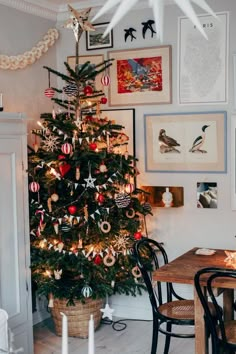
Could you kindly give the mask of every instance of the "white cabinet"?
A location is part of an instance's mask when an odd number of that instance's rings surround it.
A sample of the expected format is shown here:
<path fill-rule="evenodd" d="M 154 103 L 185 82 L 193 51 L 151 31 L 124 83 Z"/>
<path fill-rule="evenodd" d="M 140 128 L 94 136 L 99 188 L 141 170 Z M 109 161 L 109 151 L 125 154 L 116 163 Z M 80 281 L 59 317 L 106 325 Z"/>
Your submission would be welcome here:
<path fill-rule="evenodd" d="M 22 347 L 24 354 L 33 354 L 33 349 L 32 310 L 31 300 L 30 259 L 29 224 L 28 209 L 27 156 L 27 129 L 26 118 L 23 114 L 17 113 L 0 113 L 0 307 L 7 311 L 9 318 L 9 326 L 14 334 L 14 344 L 16 349 Z"/>

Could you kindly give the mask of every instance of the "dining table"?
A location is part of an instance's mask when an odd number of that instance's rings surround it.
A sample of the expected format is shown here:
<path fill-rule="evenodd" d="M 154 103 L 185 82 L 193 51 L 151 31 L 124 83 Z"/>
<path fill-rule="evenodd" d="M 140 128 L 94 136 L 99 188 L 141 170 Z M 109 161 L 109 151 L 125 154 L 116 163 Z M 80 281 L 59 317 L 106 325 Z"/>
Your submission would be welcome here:
<path fill-rule="evenodd" d="M 223 269 L 233 268 L 226 261 L 227 256 L 224 249 L 215 249 L 210 252 L 210 249 L 206 249 L 204 254 L 198 254 L 202 247 L 194 247 L 170 262 L 153 271 L 153 281 L 168 282 L 182 284 L 189 284 L 193 285 L 194 310 L 195 318 L 195 354 L 208 354 L 208 339 L 206 335 L 206 331 L 204 317 L 204 311 L 197 293 L 194 286 L 194 277 L 197 271 L 203 268 L 210 267 L 219 267 Z M 223 311 L 225 320 L 229 320 L 233 318 L 234 289 L 236 288 L 236 283 L 235 279 L 226 279 L 215 281 L 214 286 L 218 294 L 223 293 Z M 201 280 L 201 285 L 205 292 L 205 296 L 207 296 L 205 289 L 207 278 Z M 236 252 L 232 250 L 228 252 Z"/>

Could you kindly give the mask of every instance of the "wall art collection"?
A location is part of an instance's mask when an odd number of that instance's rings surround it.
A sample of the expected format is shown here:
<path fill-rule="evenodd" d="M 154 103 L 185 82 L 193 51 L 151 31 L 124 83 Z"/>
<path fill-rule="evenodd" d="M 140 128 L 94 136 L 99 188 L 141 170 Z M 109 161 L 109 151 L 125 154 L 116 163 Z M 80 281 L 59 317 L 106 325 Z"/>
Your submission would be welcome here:
<path fill-rule="evenodd" d="M 161 113 L 159 108 L 158 113 L 144 114 L 145 166 L 146 172 L 183 173 L 227 173 L 227 112 L 223 110 L 208 111 L 203 109 L 192 112 L 179 112 Z M 197 16 L 209 40 L 206 40 L 187 17 L 179 17 L 178 26 L 177 78 L 177 104 L 186 105 L 226 104 L 228 100 L 228 69 L 229 35 L 229 12 L 220 12 L 217 19 L 207 14 Z M 159 105 L 172 103 L 172 45 L 162 45 L 153 47 L 122 50 L 111 50 L 107 52 L 107 59 L 113 59 L 113 64 L 109 69 L 108 75 L 111 83 L 108 88 L 108 107 L 120 107 L 142 105 Z M 134 118 L 134 109 L 117 108 L 103 110 L 102 113 L 121 122 L 127 128 L 130 139 L 129 145 L 132 155 L 135 151 Z M 103 38 L 103 34 L 108 23 L 95 24 L 95 32 L 86 32 L 86 47 L 87 51 L 108 48 L 113 48 L 113 32 Z M 140 32 L 132 26 L 124 28 L 124 42 L 131 42 L 141 33 L 144 39 L 155 34 L 155 22 L 151 19 L 142 22 Z M 232 132 L 231 136 L 232 144 L 232 208 L 236 210 L 236 191 L 235 144 L 236 115 L 232 119 Z M 103 54 L 96 55 L 80 56 L 81 65 L 88 60 L 95 65 L 104 60 Z M 199 188 L 206 187 L 203 182 L 199 182 L 197 189 L 197 207 L 200 208 L 199 196 L 203 198 Z M 96 89 L 102 89 L 101 78 L 96 77 Z M 234 77 L 236 83 L 236 54 L 233 58 Z M 68 57 L 68 64 L 75 66 L 75 57 Z M 236 110 L 236 93 L 234 99 L 234 107 Z"/>

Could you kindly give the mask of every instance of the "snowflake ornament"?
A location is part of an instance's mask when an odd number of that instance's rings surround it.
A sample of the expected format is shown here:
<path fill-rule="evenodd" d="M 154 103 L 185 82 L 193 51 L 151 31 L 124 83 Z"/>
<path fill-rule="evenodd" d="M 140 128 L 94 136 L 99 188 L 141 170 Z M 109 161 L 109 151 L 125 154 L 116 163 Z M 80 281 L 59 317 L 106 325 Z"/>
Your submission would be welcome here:
<path fill-rule="evenodd" d="M 58 149 L 59 145 L 59 141 L 58 140 L 59 138 L 52 135 L 47 136 L 45 139 L 44 139 L 42 148 L 46 150 L 48 152 L 53 152 L 53 151 Z"/>
<path fill-rule="evenodd" d="M 119 250 L 122 249 L 126 249 L 129 243 L 129 236 L 127 235 L 118 235 L 120 236 L 115 236 L 116 241 L 114 242 L 114 246 L 118 248 Z"/>

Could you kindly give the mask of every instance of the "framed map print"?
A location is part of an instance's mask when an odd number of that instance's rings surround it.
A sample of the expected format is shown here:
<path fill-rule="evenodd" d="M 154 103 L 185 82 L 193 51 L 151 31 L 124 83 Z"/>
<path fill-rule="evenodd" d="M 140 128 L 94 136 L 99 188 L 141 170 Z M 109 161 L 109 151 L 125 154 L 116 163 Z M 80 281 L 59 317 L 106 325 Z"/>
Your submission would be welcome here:
<path fill-rule="evenodd" d="M 199 15 L 198 18 L 201 23 L 208 38 L 207 39 L 198 31 L 193 23 L 186 17 L 179 17 L 179 23 L 178 48 L 178 99 L 179 104 L 215 104 L 219 103 L 224 104 L 228 102 L 228 48 L 229 16 L 228 12 L 216 13 L 218 18 L 208 15 Z"/>

